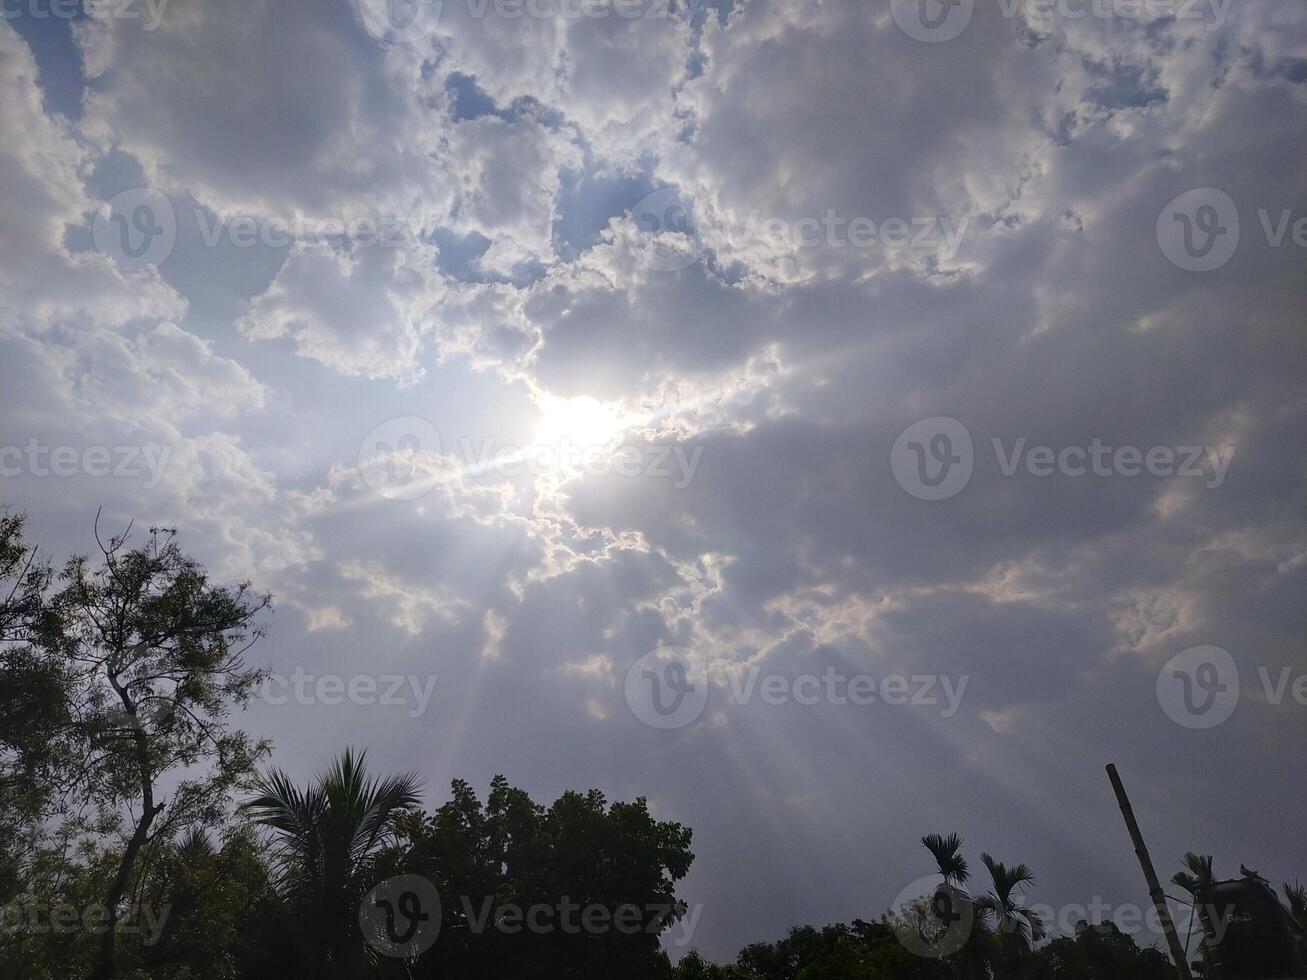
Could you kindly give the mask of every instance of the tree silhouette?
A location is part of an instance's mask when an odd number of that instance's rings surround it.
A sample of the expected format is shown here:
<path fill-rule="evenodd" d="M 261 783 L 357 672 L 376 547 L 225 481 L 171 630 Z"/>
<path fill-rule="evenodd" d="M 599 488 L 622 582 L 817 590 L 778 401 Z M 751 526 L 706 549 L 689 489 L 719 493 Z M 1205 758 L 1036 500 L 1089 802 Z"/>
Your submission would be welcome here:
<path fill-rule="evenodd" d="M 989 872 L 993 886 L 992 891 L 976 900 L 976 909 L 981 916 L 990 920 L 1002 946 L 1009 952 L 1027 953 L 1033 944 L 1045 936 L 1045 927 L 1040 917 L 1028 908 L 1018 904 L 1017 890 L 1023 885 L 1033 884 L 1034 876 L 1030 868 L 1023 863 L 1010 867 L 984 853 L 981 860 Z"/>
<path fill-rule="evenodd" d="M 940 873 L 948 884 L 958 886 L 964 884 L 969 878 L 968 863 L 961 854 L 962 840 L 957 833 L 952 833 L 946 837 L 932 833 L 922 837 L 921 842 L 935 859 Z"/>
<path fill-rule="evenodd" d="M 1215 882 L 1212 856 L 1187 852 L 1181 862 L 1187 870 L 1178 872 L 1170 880 L 1189 894 L 1200 923 L 1201 931 L 1199 949 L 1210 974 L 1212 967 L 1212 958 L 1208 940 L 1209 936 L 1215 935 L 1211 918 L 1210 891 Z"/>
<path fill-rule="evenodd" d="M 419 804 L 420 779 L 413 773 L 374 778 L 367 774 L 366 753 L 346 749 L 311 786 L 301 790 L 281 771 L 274 770 L 259 778 L 257 796 L 245 805 L 258 824 L 272 830 L 276 841 L 277 886 L 297 927 L 302 954 L 321 976 L 352 977 L 374 958 L 363 942 L 357 921 L 360 902 L 373 885 L 373 863 L 381 849 L 392 840 L 400 813 Z"/>
<path fill-rule="evenodd" d="M 231 708 L 246 703 L 261 674 L 244 666 L 243 654 L 262 633 L 256 618 L 270 603 L 269 597 L 253 595 L 245 584 L 232 589 L 211 586 L 202 567 L 179 550 L 173 531 L 152 528 L 142 546 L 129 548 L 129 530 L 105 542 L 96 536 L 101 558 L 96 568 L 83 556 L 68 561 L 61 575 L 64 587 L 50 602 L 50 614 L 34 645 L 38 661 L 59 676 L 66 701 L 51 738 L 65 764 L 61 789 L 72 800 L 93 800 L 104 821 L 128 813 L 124 845 L 102 899 L 107 918 L 93 980 L 104 980 L 114 974 L 118 916 L 141 859 L 151 844 L 196 825 L 218 822 L 225 808 L 227 793 L 248 777 L 266 747 L 226 723 Z M 162 781 L 172 773 L 183 777 L 163 792 Z"/>

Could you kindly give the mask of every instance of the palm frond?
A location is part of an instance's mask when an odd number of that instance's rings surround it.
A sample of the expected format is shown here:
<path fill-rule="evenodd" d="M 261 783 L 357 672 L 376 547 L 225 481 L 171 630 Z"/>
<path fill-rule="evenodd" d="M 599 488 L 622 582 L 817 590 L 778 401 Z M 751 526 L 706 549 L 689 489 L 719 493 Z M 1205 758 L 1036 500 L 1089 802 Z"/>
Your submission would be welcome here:
<path fill-rule="evenodd" d="M 966 882 L 970 876 L 967 862 L 961 854 L 962 840 L 958 834 L 952 833 L 946 837 L 941 835 L 932 833 L 922 837 L 921 842 L 935 859 L 940 872 L 946 880 L 959 883 Z"/>
<path fill-rule="evenodd" d="M 1041 918 L 1030 909 L 1017 903 L 1016 893 L 1021 886 L 1034 884 L 1035 878 L 1028 865 L 1021 863 L 1009 867 L 986 853 L 982 853 L 982 862 L 988 870 L 993 883 L 993 891 L 977 900 L 976 907 L 979 915 L 993 920 L 995 930 L 1002 935 L 1014 935 L 1026 948 L 1046 935 L 1046 928 Z"/>
<path fill-rule="evenodd" d="M 1288 905 L 1290 913 L 1300 929 L 1307 930 L 1307 888 L 1297 881 L 1293 886 L 1283 881 L 1282 886 Z"/>

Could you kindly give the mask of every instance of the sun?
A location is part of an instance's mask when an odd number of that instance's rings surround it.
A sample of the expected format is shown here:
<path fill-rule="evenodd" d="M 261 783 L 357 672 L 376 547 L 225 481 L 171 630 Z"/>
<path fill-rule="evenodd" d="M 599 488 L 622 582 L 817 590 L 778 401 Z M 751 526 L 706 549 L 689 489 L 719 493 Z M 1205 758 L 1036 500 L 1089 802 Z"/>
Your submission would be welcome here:
<path fill-rule="evenodd" d="M 588 396 L 569 398 L 546 396 L 540 403 L 541 415 L 534 432 L 534 444 L 544 446 L 567 445 L 578 448 L 605 447 L 627 424 L 614 408 Z"/>

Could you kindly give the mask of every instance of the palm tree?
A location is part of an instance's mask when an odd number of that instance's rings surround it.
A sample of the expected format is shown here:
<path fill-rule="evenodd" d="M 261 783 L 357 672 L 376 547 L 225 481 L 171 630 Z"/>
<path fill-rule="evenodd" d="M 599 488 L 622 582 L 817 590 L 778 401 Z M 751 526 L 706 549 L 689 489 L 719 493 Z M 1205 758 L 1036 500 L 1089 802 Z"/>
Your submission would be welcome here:
<path fill-rule="evenodd" d="M 1035 942 L 1045 937 L 1045 927 L 1041 918 L 1030 909 L 1017 903 L 1017 896 L 1013 894 L 1020 886 L 1034 884 L 1034 874 L 1024 862 L 1010 868 L 984 852 L 982 862 L 988 870 L 993 883 L 993 890 L 976 901 L 977 912 L 983 917 L 992 919 L 1001 943 L 1014 945 L 1016 950 L 1024 954 Z"/>
<path fill-rule="evenodd" d="M 1193 852 L 1187 852 L 1184 857 L 1182 863 L 1188 870 L 1179 872 L 1173 875 L 1171 881 L 1186 891 L 1197 900 L 1204 898 L 1208 890 L 1214 884 L 1213 859 L 1211 855 L 1199 855 Z"/>
<path fill-rule="evenodd" d="M 1291 886 L 1286 881 L 1282 885 L 1291 916 L 1301 930 L 1307 931 L 1307 888 L 1298 882 Z"/>
<path fill-rule="evenodd" d="M 946 974 L 952 978 L 989 975 L 987 964 L 986 944 L 979 940 L 984 930 L 983 924 L 976 918 L 974 900 L 963 886 L 970 876 L 968 863 L 961 853 L 963 842 L 957 832 L 944 836 L 932 833 L 921 837 L 921 843 L 932 855 L 944 882 L 936 891 L 932 904 L 920 909 L 919 914 L 931 916 L 933 926 L 938 927 L 942 922 L 946 929 L 956 928 L 940 919 L 941 892 L 947 893 L 951 906 L 944 907 L 950 911 L 959 912 L 964 916 L 965 934 L 961 936 L 962 947 L 950 955 Z"/>
<path fill-rule="evenodd" d="M 932 833 L 922 837 L 921 842 L 935 859 L 940 873 L 947 884 L 958 886 L 966 882 L 969 877 L 968 863 L 961 854 L 962 840 L 958 834 L 952 833 L 946 837 Z"/>
<path fill-rule="evenodd" d="M 1189 852 L 1184 855 L 1182 863 L 1187 870 L 1175 873 L 1171 878 L 1171 882 L 1187 892 L 1193 900 L 1193 906 L 1199 919 L 1202 933 L 1199 942 L 1199 948 L 1205 964 L 1211 969 L 1211 952 L 1208 945 L 1208 937 L 1215 935 L 1210 915 L 1211 911 L 1209 900 L 1210 890 L 1215 882 L 1212 856 Z"/>
<path fill-rule="evenodd" d="M 1282 885 L 1288 905 L 1288 910 L 1296 929 L 1299 955 L 1307 961 L 1307 888 L 1297 882 L 1291 886 L 1285 881 Z"/>
<path fill-rule="evenodd" d="M 301 791 L 282 771 L 274 770 L 261 777 L 256 785 L 259 795 L 244 806 L 255 814 L 256 822 L 274 831 L 277 886 L 304 941 L 301 951 L 317 976 L 358 976 L 373 959 L 362 941 L 357 919 L 359 904 L 374 883 L 368 874 L 379 849 L 393 839 L 396 817 L 420 803 L 420 780 L 416 773 L 370 779 L 366 767 L 366 753 L 347 749 L 314 783 Z"/>

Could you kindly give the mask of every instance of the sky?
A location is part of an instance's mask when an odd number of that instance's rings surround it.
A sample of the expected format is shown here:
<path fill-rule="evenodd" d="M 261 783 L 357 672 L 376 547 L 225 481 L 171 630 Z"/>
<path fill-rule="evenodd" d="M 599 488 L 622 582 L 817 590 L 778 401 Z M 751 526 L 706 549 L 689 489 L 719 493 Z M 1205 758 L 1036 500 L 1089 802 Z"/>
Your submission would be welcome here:
<path fill-rule="evenodd" d="M 959 831 L 974 866 L 981 850 L 1036 871 L 1028 900 L 1065 913 L 1096 900 L 1113 914 L 1148 901 L 1103 765 L 1116 761 L 1164 878 L 1190 849 L 1282 879 L 1307 878 L 1304 809 L 1307 366 L 1307 6 L 1278 0 L 718 0 L 688 5 L 657 0 L 232 0 L 2 1 L 0 50 L 0 501 L 29 515 L 29 536 L 54 558 L 94 548 L 93 528 L 169 526 L 215 576 L 275 594 L 268 633 L 247 658 L 274 675 L 237 724 L 275 741 L 274 762 L 302 781 L 351 744 L 381 770 L 418 769 L 436 807 L 458 777 L 484 792 L 497 772 L 542 801 L 591 786 L 693 827 L 696 862 L 678 893 L 698 911 L 692 934 L 668 939 L 721 959 L 797 924 L 875 918 L 933 867 L 919 836 Z"/>

